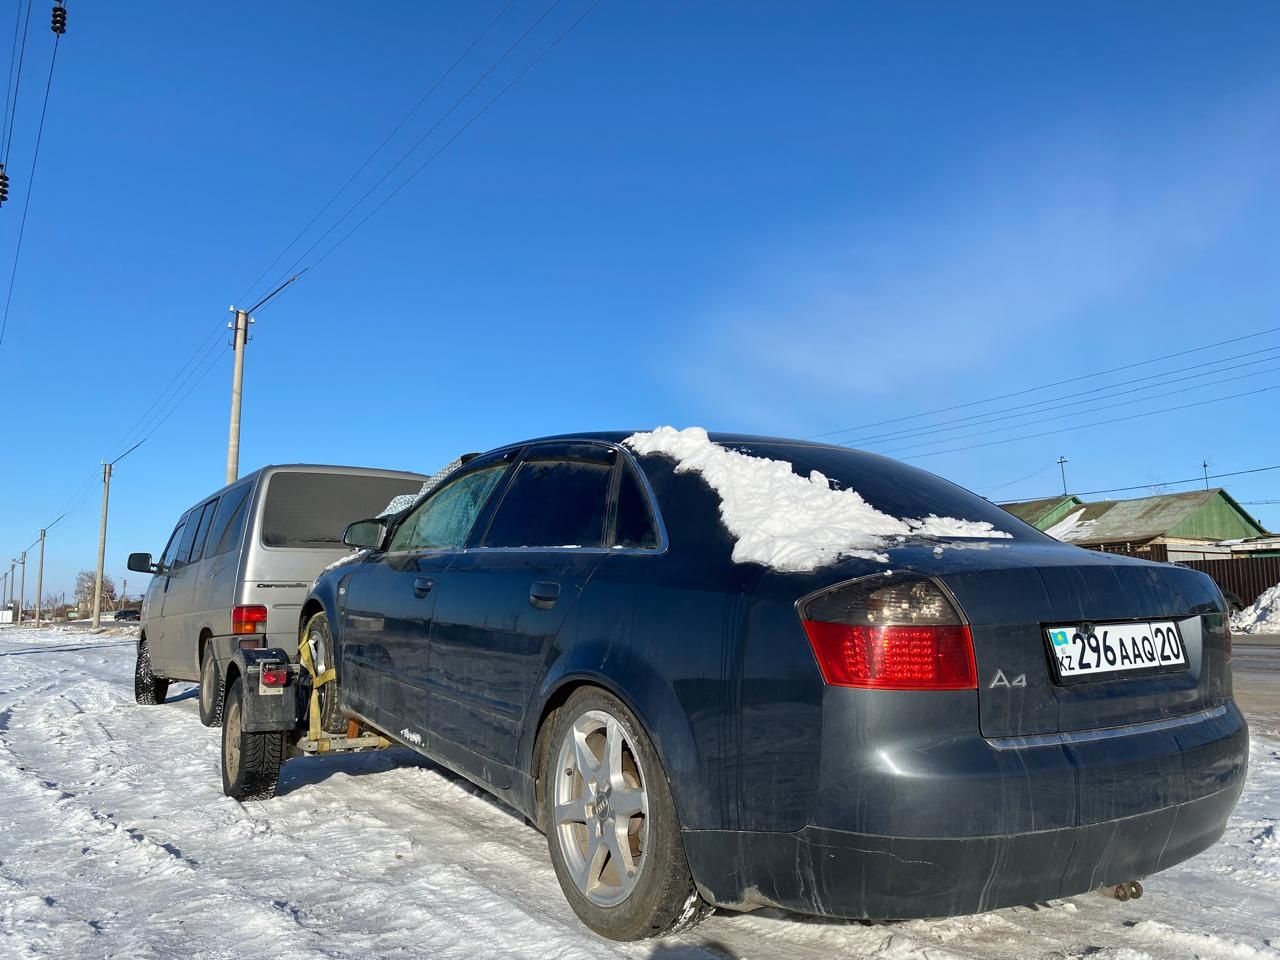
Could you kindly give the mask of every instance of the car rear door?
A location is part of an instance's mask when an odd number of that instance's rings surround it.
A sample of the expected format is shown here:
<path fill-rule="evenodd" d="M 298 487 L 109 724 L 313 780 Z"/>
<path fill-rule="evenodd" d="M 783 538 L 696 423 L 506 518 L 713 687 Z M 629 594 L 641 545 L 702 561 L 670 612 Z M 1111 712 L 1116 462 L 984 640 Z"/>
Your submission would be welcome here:
<path fill-rule="evenodd" d="M 555 443 L 533 446 L 515 468 L 484 531 L 473 538 L 473 547 L 458 555 L 439 578 L 430 647 L 431 728 L 440 741 L 435 747 L 457 766 L 498 787 L 508 787 L 525 710 L 550 650 L 605 551 L 606 524 L 617 452 L 600 444 Z"/>

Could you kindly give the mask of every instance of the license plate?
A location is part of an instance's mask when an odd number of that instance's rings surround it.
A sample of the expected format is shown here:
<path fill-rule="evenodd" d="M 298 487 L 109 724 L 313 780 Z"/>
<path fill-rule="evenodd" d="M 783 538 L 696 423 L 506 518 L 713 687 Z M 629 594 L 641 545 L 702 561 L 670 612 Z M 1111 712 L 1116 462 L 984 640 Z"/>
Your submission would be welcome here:
<path fill-rule="evenodd" d="M 1161 672 L 1187 668 L 1185 649 L 1176 625 L 1172 620 L 1143 622 L 1082 624 L 1048 627 L 1045 632 L 1051 655 L 1056 663 L 1058 678 L 1063 681 L 1077 678 L 1097 678 L 1122 674 Z"/>

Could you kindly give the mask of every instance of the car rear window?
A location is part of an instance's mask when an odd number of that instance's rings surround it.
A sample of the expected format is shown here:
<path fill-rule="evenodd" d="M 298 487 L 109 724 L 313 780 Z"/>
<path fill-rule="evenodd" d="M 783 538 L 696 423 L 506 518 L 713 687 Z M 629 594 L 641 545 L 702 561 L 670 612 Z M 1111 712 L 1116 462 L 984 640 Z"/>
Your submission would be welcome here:
<path fill-rule="evenodd" d="M 931 515 L 973 521 L 985 521 L 1016 539 L 1043 539 L 1043 535 L 995 504 L 953 483 L 918 468 L 878 455 L 852 449 L 767 442 L 737 442 L 724 445 L 748 455 L 791 462 L 795 474 L 807 476 L 816 469 L 838 488 L 855 490 L 873 507 L 893 517 L 923 519 Z"/>
<path fill-rule="evenodd" d="M 342 536 L 347 524 L 375 516 L 395 497 L 404 494 L 418 494 L 424 479 L 306 472 L 284 472 L 271 475 L 263 508 L 262 543 L 272 547 L 329 548 L 342 544 Z"/>

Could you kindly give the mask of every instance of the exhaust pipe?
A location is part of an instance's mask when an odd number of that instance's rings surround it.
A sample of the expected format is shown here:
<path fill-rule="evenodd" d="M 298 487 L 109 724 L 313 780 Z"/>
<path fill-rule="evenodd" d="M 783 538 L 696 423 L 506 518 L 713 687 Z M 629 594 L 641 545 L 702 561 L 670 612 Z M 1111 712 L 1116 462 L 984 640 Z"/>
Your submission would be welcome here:
<path fill-rule="evenodd" d="M 1097 892 L 1102 895 L 1123 902 L 1139 899 L 1143 896 L 1144 891 L 1140 881 L 1134 880 L 1113 885 L 1103 886 Z"/>

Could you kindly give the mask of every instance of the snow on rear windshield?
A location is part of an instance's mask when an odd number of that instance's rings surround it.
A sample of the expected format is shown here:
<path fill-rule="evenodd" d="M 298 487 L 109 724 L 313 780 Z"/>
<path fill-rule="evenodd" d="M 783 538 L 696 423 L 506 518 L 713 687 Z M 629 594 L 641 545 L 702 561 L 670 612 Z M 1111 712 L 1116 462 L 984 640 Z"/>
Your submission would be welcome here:
<path fill-rule="evenodd" d="M 659 454 L 677 460 L 676 472 L 698 472 L 719 496 L 721 517 L 735 540 L 733 559 L 740 563 L 754 562 L 783 571 L 808 572 L 847 556 L 888 562 L 884 548 L 896 538 L 927 536 L 943 538 L 1007 538 L 1012 535 L 992 522 L 1008 515 L 977 497 L 931 475 L 878 457 L 866 464 L 874 469 L 858 470 L 863 454 L 826 447 L 761 443 L 760 450 L 786 455 L 786 460 L 754 455 L 714 443 L 703 428 L 662 428 L 632 435 L 624 442 L 640 455 Z M 913 496 L 910 486 L 915 485 L 914 499 L 922 506 L 943 501 L 960 505 L 972 519 L 959 519 L 930 512 L 916 518 L 876 508 L 858 489 L 874 479 L 875 469 L 890 475 L 877 481 L 877 502 L 895 498 L 899 506 L 908 506 Z M 836 475 L 831 478 L 815 466 L 820 462 Z M 814 464 L 804 476 L 795 472 L 807 468 L 806 459 Z"/>

